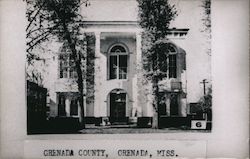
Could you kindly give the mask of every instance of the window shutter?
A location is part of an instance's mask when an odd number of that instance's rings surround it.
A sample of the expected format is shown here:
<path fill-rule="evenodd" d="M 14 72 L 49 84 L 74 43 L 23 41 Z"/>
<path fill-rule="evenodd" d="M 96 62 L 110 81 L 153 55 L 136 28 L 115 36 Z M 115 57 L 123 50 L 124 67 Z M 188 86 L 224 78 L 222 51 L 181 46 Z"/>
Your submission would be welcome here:
<path fill-rule="evenodd" d="M 180 56 L 179 60 L 180 58 L 181 71 L 186 70 L 186 52 L 183 50 L 182 49 L 179 55 Z"/>

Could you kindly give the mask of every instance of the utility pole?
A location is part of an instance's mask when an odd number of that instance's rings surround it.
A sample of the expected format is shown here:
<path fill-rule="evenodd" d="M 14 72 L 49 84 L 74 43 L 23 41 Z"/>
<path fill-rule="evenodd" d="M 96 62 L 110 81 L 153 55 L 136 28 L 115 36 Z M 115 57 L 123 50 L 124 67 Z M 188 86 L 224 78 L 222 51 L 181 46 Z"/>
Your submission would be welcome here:
<path fill-rule="evenodd" d="M 204 97 L 206 94 L 206 83 L 208 83 L 205 78 L 204 80 L 203 78 L 202 82 L 199 83 L 203 84 L 204 93 Z"/>

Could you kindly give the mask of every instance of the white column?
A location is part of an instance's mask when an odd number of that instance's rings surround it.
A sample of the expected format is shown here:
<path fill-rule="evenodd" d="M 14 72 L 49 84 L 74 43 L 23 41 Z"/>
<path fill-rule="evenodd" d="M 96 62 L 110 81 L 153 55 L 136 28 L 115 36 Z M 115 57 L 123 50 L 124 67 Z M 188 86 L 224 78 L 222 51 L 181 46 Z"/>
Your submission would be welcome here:
<path fill-rule="evenodd" d="M 100 94 L 99 93 L 100 85 L 99 81 L 100 83 L 100 59 L 101 55 L 100 50 L 100 32 L 95 32 L 95 58 L 96 56 L 95 61 L 95 77 L 94 75 L 95 81 L 95 86 L 94 99 L 95 97 L 94 106 L 94 115 L 95 117 L 99 117 L 100 111 L 100 103 L 99 99 Z"/>
<path fill-rule="evenodd" d="M 69 117 L 70 115 L 70 104 L 71 102 L 69 98 L 66 98 L 65 103 L 65 108 L 66 116 Z"/>
<path fill-rule="evenodd" d="M 77 102 L 78 108 L 78 113 L 79 121 L 82 122 L 81 109 L 79 101 Z M 85 111 L 86 113 L 86 108 Z M 85 116 L 86 116 L 86 115 L 85 114 Z"/>
<path fill-rule="evenodd" d="M 166 115 L 169 116 L 170 116 L 170 101 L 171 103 L 170 99 L 170 95 L 167 95 L 166 102 Z"/>
<path fill-rule="evenodd" d="M 136 34 L 136 47 L 137 55 L 136 53 L 137 57 L 137 65 L 138 63 L 140 67 L 141 65 L 141 57 L 142 59 L 141 55 L 142 57 L 141 46 L 141 33 L 139 32 L 137 33 Z"/>
<path fill-rule="evenodd" d="M 185 117 L 187 116 L 187 106 L 186 99 L 185 98 L 181 98 L 180 102 L 180 106 L 181 112 L 180 116 Z"/>
<path fill-rule="evenodd" d="M 153 117 L 154 110 L 153 105 L 153 95 L 152 94 L 148 94 L 147 97 L 147 102 L 146 107 L 147 109 L 145 110 L 147 110 L 145 114 L 146 114 L 147 117 Z M 153 86 L 149 87 L 152 88 L 152 87 Z"/>
<path fill-rule="evenodd" d="M 138 92 L 138 73 L 140 73 L 141 65 L 142 67 L 141 62 L 141 35 L 138 31 L 138 33 L 136 33 L 136 73 L 134 77 L 133 78 L 133 101 L 134 101 L 133 103 L 132 116 L 135 116 L 136 110 L 137 112 L 137 116 L 141 114 L 142 113 L 142 109 L 139 105 L 138 100 L 139 95 Z"/>

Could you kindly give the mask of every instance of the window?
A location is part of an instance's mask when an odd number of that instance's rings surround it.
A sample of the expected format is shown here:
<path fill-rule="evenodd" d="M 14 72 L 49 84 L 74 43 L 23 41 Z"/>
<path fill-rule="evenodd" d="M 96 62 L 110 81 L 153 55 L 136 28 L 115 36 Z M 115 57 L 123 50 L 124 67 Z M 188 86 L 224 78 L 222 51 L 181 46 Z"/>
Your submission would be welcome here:
<path fill-rule="evenodd" d="M 121 52 L 126 53 L 126 52 L 125 48 L 119 45 L 117 45 L 113 47 L 112 48 L 110 52 L 114 52 L 112 53 L 117 52 Z"/>
<path fill-rule="evenodd" d="M 109 59 L 109 79 L 127 79 L 127 62 L 128 56 L 126 51 L 125 48 L 119 45 L 116 45 L 111 49 Z"/>
<path fill-rule="evenodd" d="M 58 116 L 66 116 L 66 109 L 65 111 L 66 105 L 66 95 L 62 93 L 58 93 Z M 76 98 L 74 98 L 70 100 L 70 116 L 78 115 L 78 99 Z"/>
<path fill-rule="evenodd" d="M 169 78 L 176 78 L 177 74 L 176 73 L 177 69 L 176 62 L 176 54 L 172 54 L 170 55 L 169 56 Z"/>
<path fill-rule="evenodd" d="M 118 55 L 119 59 L 119 61 L 118 59 L 119 65 L 118 64 L 119 67 L 119 79 L 126 79 L 127 77 L 127 55 Z"/>
<path fill-rule="evenodd" d="M 117 56 L 110 56 L 110 79 L 116 79 L 117 77 Z"/>
<path fill-rule="evenodd" d="M 65 96 L 63 94 L 59 94 L 59 96 L 58 101 L 59 99 L 58 104 L 58 116 L 66 116 L 65 105 Z"/>
<path fill-rule="evenodd" d="M 176 51 L 174 47 L 170 46 L 169 49 L 169 78 L 177 78 L 177 56 Z"/>
<path fill-rule="evenodd" d="M 73 58 L 71 54 L 62 54 L 59 56 L 60 68 L 60 78 L 77 78 L 77 73 L 75 69 L 75 64 Z"/>
<path fill-rule="evenodd" d="M 71 100 L 70 109 L 70 113 L 71 117 L 73 115 L 78 115 L 78 100 L 77 99 L 73 99 Z"/>
<path fill-rule="evenodd" d="M 167 115 L 167 110 L 166 106 L 167 108 L 166 103 L 165 92 L 159 92 L 159 97 L 158 95 L 159 101 L 159 108 L 158 106 L 159 111 L 158 112 L 159 116 L 163 116 Z"/>

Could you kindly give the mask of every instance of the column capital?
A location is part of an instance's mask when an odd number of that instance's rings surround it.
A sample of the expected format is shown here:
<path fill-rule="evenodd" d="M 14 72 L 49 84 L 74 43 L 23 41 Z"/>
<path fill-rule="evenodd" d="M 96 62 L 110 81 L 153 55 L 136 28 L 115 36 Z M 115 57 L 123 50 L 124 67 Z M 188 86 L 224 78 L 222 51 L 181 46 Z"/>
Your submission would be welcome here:
<path fill-rule="evenodd" d="M 136 35 L 141 35 L 143 31 L 143 29 L 139 29 L 135 31 Z"/>
<path fill-rule="evenodd" d="M 142 32 L 140 31 L 136 32 L 135 31 L 136 36 L 141 36 Z"/>
<path fill-rule="evenodd" d="M 96 31 L 94 32 L 95 36 L 100 36 L 101 32 L 100 31 Z"/>

